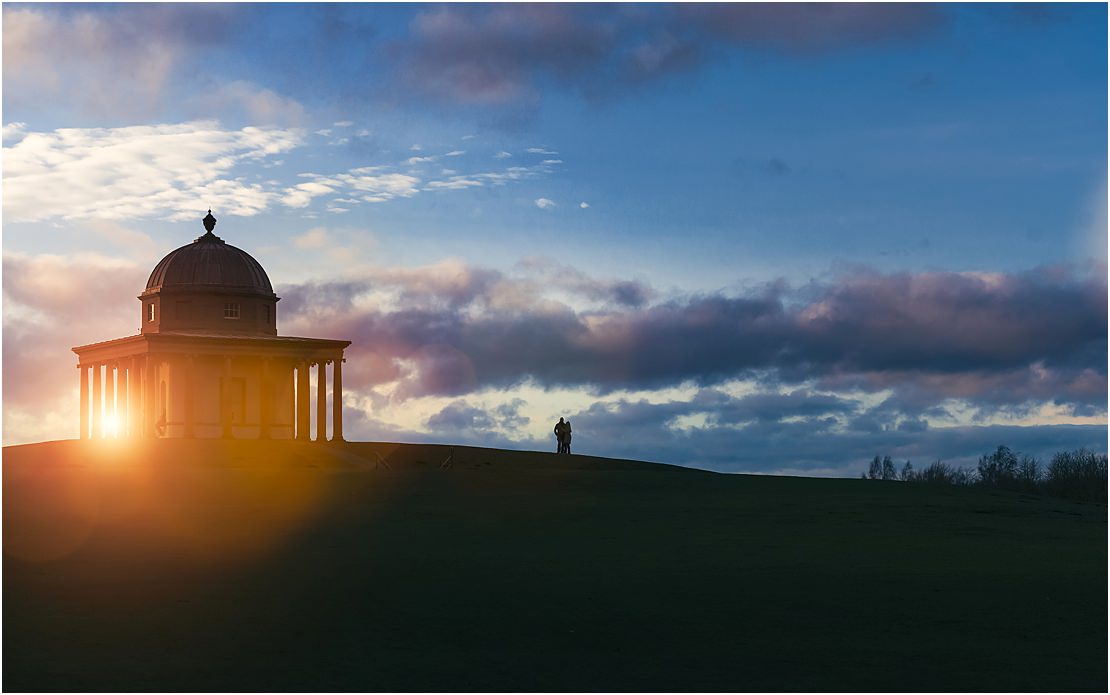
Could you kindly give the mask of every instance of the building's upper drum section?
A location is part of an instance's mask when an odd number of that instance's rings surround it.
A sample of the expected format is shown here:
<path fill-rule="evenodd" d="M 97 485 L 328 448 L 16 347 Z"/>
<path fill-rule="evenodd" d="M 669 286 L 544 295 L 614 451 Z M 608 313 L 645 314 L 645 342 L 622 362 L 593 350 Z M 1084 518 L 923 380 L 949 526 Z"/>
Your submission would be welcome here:
<path fill-rule="evenodd" d="M 148 280 L 144 294 L 167 289 L 178 290 L 192 289 L 196 290 L 215 289 L 230 290 L 243 293 L 273 296 L 273 289 L 265 270 L 250 254 L 225 242 L 212 233 L 216 221 L 210 210 L 204 221 L 207 232 L 192 242 L 169 253 L 154 268 Z"/>

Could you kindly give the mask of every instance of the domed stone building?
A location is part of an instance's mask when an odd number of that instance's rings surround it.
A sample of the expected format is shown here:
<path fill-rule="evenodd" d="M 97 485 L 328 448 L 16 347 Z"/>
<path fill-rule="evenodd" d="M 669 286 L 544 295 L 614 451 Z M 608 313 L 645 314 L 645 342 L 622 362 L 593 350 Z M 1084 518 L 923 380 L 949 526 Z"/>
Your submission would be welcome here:
<path fill-rule="evenodd" d="M 141 295 L 141 327 L 138 335 L 72 348 L 78 357 L 80 377 L 80 438 L 122 437 L 275 438 L 310 440 L 313 407 L 316 413 L 316 441 L 327 441 L 327 372 L 330 364 L 332 377 L 331 440 L 342 441 L 342 354 L 351 341 L 279 336 L 277 332 L 277 298 L 265 270 L 250 254 L 223 241 L 213 233 L 216 222 L 210 211 L 203 221 L 207 233 L 168 254 L 155 266 Z M 316 399 L 310 394 L 310 372 L 316 368 Z"/>

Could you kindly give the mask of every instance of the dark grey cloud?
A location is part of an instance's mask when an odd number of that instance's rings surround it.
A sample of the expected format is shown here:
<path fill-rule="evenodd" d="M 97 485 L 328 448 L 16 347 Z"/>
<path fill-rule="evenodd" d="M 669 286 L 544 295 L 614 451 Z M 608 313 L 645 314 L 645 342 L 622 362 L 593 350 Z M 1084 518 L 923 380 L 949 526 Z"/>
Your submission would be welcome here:
<path fill-rule="evenodd" d="M 487 431 L 492 429 L 495 425 L 494 419 L 485 411 L 461 401 L 457 401 L 445 406 L 442 410 L 428 418 L 426 424 L 433 430 L 465 431 L 469 430 L 478 431 Z"/>
<path fill-rule="evenodd" d="M 849 3 L 727 3 L 723 4 L 638 5 L 531 4 L 453 5 L 420 11 L 412 23 L 411 36 L 392 45 L 402 84 L 426 95 L 464 104 L 506 104 L 537 100 L 545 84 L 552 82 L 567 86 L 588 97 L 605 97 L 675 74 L 690 72 L 732 48 L 803 55 L 888 40 L 913 40 L 932 32 L 944 23 L 943 10 L 937 5 Z"/>
<path fill-rule="evenodd" d="M 815 393 L 805 390 L 798 390 L 788 393 L 761 393 L 739 398 L 731 398 L 718 392 L 703 389 L 691 402 L 692 408 L 704 407 L 710 415 L 710 421 L 719 424 L 740 424 L 750 422 L 773 422 L 788 418 L 800 418 L 818 421 L 833 415 L 852 414 L 861 408 L 858 402 L 832 395 Z"/>
<path fill-rule="evenodd" d="M 950 397 L 976 403 L 987 412 L 1049 402 L 1084 407 L 1105 404 L 1107 339 L 1106 278 L 1056 267 L 1015 274 L 922 273 L 885 275 L 861 271 L 826 284 L 793 289 L 780 282 L 741 296 L 710 294 L 580 312 L 542 299 L 541 288 L 486 272 L 463 272 L 459 282 L 437 288 L 422 276 L 435 270 L 369 277 L 363 284 L 293 286 L 283 290 L 296 320 L 322 324 L 355 341 L 352 354 L 366 356 L 378 368 L 351 376 L 365 388 L 403 375 L 398 397 L 463 394 L 483 388 L 507 388 L 530 379 L 544 386 L 588 387 L 602 393 L 620 389 L 650 389 L 690 382 L 708 387 L 736 377 L 757 378 L 769 385 L 814 381 L 822 391 L 895 391 L 897 412 L 918 418 Z M 401 282 L 402 306 L 387 309 L 375 307 L 296 315 L 296 307 L 320 306 L 316 298 L 386 287 Z M 505 306 L 505 296 L 533 298 Z M 340 298 L 322 306 L 352 306 Z"/>
<path fill-rule="evenodd" d="M 530 418 L 522 414 L 521 410 L 525 403 L 522 399 L 514 399 L 508 403 L 504 403 L 489 410 L 483 409 L 462 400 L 452 402 L 427 419 L 425 424 L 434 432 L 454 435 L 464 440 L 473 435 L 485 435 L 498 428 L 513 431 L 525 426 L 530 422 Z"/>
<path fill-rule="evenodd" d="M 809 53 L 882 41 L 914 39 L 934 31 L 945 23 L 942 7 L 934 4 L 911 3 L 721 3 L 680 5 L 678 15 L 694 22 L 709 34 L 745 46 L 760 47 L 793 53 Z"/>
<path fill-rule="evenodd" d="M 537 72 L 564 80 L 588 71 L 609 55 L 614 37 L 612 27 L 586 19 L 592 12 L 555 4 L 507 4 L 488 6 L 445 6 L 420 12 L 411 23 L 412 38 L 396 47 L 400 57 L 404 82 L 434 95 L 465 102 L 488 103 L 510 102 L 531 95 Z"/>

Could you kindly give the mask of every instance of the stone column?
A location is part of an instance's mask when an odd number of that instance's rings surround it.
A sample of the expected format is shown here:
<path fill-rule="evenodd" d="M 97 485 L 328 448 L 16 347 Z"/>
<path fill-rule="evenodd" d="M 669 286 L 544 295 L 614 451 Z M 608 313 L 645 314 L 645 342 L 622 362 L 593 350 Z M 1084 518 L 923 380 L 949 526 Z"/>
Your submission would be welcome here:
<path fill-rule="evenodd" d="M 302 360 L 297 363 L 296 423 L 296 439 L 306 441 L 310 440 L 310 402 L 308 368 L 308 361 Z"/>
<path fill-rule="evenodd" d="M 270 435 L 270 425 L 272 406 L 272 400 L 273 396 L 269 388 L 269 378 L 270 358 L 264 356 L 261 360 L 259 383 L 259 416 L 260 422 L 259 439 L 269 439 Z"/>
<path fill-rule="evenodd" d="M 327 360 L 322 359 L 318 361 L 317 408 L 317 427 L 316 442 L 327 442 L 326 429 L 327 431 L 326 412 L 327 399 L 326 394 L 326 366 Z"/>
<path fill-rule="evenodd" d="M 332 442 L 338 442 L 343 441 L 342 402 L 342 368 L 343 358 L 340 356 L 333 361 L 333 384 L 332 382 L 333 413 Z"/>
<path fill-rule="evenodd" d="M 285 378 L 291 379 L 292 383 L 286 381 L 283 385 L 283 390 L 285 386 L 290 386 L 289 413 L 289 418 L 291 435 L 291 439 L 296 439 L 297 421 L 297 399 L 296 395 L 297 375 L 297 361 L 287 362 L 290 367 Z M 283 374 L 284 370 L 285 364 L 283 364 Z"/>
<path fill-rule="evenodd" d="M 231 391 L 231 357 L 226 355 L 223 359 L 223 381 L 221 399 L 221 420 L 223 427 L 223 431 L 222 436 L 226 438 L 233 438 L 232 424 L 231 401 L 230 395 Z"/>
<path fill-rule="evenodd" d="M 153 355 L 147 354 L 145 358 L 144 381 L 145 382 L 143 416 L 143 426 L 144 436 L 150 438 L 157 437 L 156 425 L 158 417 L 156 364 Z"/>
<path fill-rule="evenodd" d="M 194 389 L 195 367 L 193 354 L 188 354 L 186 358 L 184 386 L 184 438 L 194 438 Z"/>
<path fill-rule="evenodd" d="M 128 435 L 128 428 L 129 406 L 128 398 L 129 392 L 129 376 L 125 360 L 119 360 L 116 362 L 117 374 L 117 415 L 118 419 L 117 430 L 117 437 L 125 439 Z"/>
<path fill-rule="evenodd" d="M 138 438 L 142 436 L 142 402 L 141 387 L 142 381 L 140 365 L 140 361 L 137 356 L 133 356 L 129 359 L 128 374 L 128 432 L 130 437 Z"/>
<path fill-rule="evenodd" d="M 88 371 L 87 365 L 79 364 L 78 367 L 79 372 L 80 394 L 80 398 L 79 439 L 85 439 L 89 437 L 89 394 Z"/>
<path fill-rule="evenodd" d="M 92 392 L 93 399 L 92 406 L 92 438 L 102 438 L 103 434 L 101 427 L 103 406 L 101 388 L 101 363 L 94 363 L 92 366 L 92 373 L 93 377 Z"/>
<path fill-rule="evenodd" d="M 118 424 L 116 420 L 115 385 L 115 362 L 109 362 L 105 364 L 104 386 L 105 394 L 105 409 L 107 424 L 104 437 L 108 438 L 114 438 Z"/>

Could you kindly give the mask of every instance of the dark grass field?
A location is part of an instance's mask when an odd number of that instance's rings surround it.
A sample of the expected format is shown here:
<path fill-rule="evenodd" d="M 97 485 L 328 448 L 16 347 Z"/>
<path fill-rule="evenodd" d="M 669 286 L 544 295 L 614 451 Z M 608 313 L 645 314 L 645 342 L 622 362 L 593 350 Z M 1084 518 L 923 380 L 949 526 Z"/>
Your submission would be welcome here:
<path fill-rule="evenodd" d="M 135 447 L 60 442 L 4 448 L 3 685 L 6 691 L 332 691 L 800 691 L 1105 691 L 1107 687 L 1107 508 L 1008 493 L 867 481 L 722 475 L 645 463 L 456 447 L 451 467 L 439 467 L 450 447 L 353 443 L 341 445 L 161 441 Z"/>

